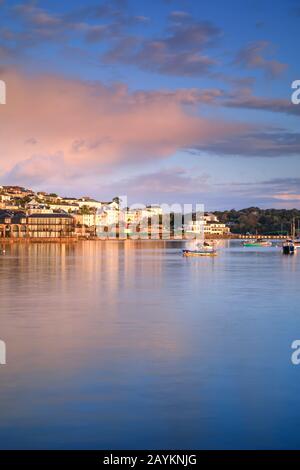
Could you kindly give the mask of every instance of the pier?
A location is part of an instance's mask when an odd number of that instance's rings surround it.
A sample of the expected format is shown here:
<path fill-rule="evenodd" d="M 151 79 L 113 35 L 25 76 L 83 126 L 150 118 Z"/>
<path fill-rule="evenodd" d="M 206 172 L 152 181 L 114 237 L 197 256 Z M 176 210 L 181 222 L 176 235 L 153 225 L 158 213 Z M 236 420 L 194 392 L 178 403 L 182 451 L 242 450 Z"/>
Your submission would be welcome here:
<path fill-rule="evenodd" d="M 282 240 L 284 240 L 288 238 L 288 235 L 253 235 L 235 234 L 237 235 L 231 234 L 232 236 L 232 238 L 245 239 L 254 239 L 258 240 L 263 239 Z"/>

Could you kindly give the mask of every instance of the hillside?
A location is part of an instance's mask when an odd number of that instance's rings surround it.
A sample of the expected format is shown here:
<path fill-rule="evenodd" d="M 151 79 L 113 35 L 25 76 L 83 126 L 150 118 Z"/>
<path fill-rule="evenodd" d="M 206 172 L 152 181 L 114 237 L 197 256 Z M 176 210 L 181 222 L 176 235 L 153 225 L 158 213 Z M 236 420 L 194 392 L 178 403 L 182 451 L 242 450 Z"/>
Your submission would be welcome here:
<path fill-rule="evenodd" d="M 285 209 L 261 209 L 257 207 L 252 207 L 240 210 L 235 210 L 217 211 L 213 213 L 218 217 L 220 221 L 229 225 L 232 233 L 248 233 L 255 234 L 256 232 L 259 234 L 272 235 L 287 234 L 290 232 L 293 219 L 295 219 L 296 229 L 299 233 L 300 215 L 300 210 L 294 209 L 289 210 Z"/>

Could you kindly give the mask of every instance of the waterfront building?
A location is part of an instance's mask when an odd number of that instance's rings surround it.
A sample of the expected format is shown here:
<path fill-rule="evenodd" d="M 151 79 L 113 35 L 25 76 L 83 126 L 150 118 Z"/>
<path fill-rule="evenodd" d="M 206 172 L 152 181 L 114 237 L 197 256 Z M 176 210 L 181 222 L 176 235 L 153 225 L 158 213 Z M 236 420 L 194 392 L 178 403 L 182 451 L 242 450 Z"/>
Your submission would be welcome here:
<path fill-rule="evenodd" d="M 76 223 L 77 224 L 81 226 L 90 227 L 94 227 L 100 223 L 101 219 L 101 215 L 100 215 L 96 213 L 86 213 L 84 214 L 74 214 L 74 216 Z"/>
<path fill-rule="evenodd" d="M 23 212 L 0 211 L 0 238 L 46 238 L 68 238 L 74 236 L 75 226 L 74 218 L 68 214 L 33 214 L 28 216 Z"/>
<path fill-rule="evenodd" d="M 201 219 L 197 220 L 192 220 L 183 226 L 184 232 L 188 235 L 200 235 L 204 233 L 204 226 L 205 222 L 202 217 Z"/>
<path fill-rule="evenodd" d="M 223 223 L 219 222 L 217 218 L 217 221 L 213 222 L 209 222 L 206 220 L 204 220 L 204 234 L 207 236 L 226 236 L 230 235 L 230 228 Z"/>
<path fill-rule="evenodd" d="M 162 208 L 158 205 L 154 205 L 152 206 L 141 207 L 131 208 L 127 208 L 126 212 L 125 213 L 125 222 L 128 224 L 137 224 L 142 222 L 143 221 L 147 220 L 152 219 L 158 222 L 160 216 L 164 215 L 163 214 Z"/>
<path fill-rule="evenodd" d="M 161 207 L 158 205 L 148 205 L 147 207 L 146 205 L 146 210 L 144 211 L 143 212 L 144 215 L 149 218 L 154 217 L 158 217 L 163 215 L 163 211 Z"/>
<path fill-rule="evenodd" d="M 0 209 L 0 238 L 25 238 L 28 232 L 27 229 L 27 225 L 26 214 L 23 212 L 19 212 L 1 211 Z"/>
<path fill-rule="evenodd" d="M 213 214 L 208 214 L 206 213 L 202 219 L 198 220 L 193 220 L 188 223 L 184 225 L 184 230 L 186 234 L 198 233 L 200 234 L 202 232 L 206 238 L 217 236 L 226 236 L 230 235 L 230 228 L 223 223 L 221 223 L 217 217 Z"/>
<path fill-rule="evenodd" d="M 75 219 L 70 215 L 66 213 L 55 213 L 51 214 L 34 214 L 27 217 L 28 232 L 28 236 L 34 238 L 68 238 L 74 236 L 75 228 Z"/>
<path fill-rule="evenodd" d="M 136 224 L 140 223 L 141 219 L 140 209 L 135 209 L 127 208 L 127 209 L 125 212 L 125 223 L 128 224 Z"/>
<path fill-rule="evenodd" d="M 97 211 L 98 218 L 97 223 L 97 225 L 106 226 L 108 227 L 114 225 L 118 224 L 120 220 L 120 216 L 119 205 L 117 202 L 113 201 L 114 202 L 102 203 L 101 209 Z"/>

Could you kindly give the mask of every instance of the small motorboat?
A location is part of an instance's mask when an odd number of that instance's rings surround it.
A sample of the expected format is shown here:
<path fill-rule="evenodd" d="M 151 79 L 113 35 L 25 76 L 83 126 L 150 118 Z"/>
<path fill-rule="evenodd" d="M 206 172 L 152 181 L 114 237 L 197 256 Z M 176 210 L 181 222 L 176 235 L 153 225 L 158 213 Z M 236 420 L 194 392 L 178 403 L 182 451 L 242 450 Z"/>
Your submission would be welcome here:
<path fill-rule="evenodd" d="M 269 247 L 273 246 L 273 243 L 270 241 L 262 239 L 256 239 L 258 240 L 248 241 L 250 240 L 243 242 L 243 246 L 246 247 Z"/>
<path fill-rule="evenodd" d="M 183 256 L 188 257 L 192 257 L 192 256 L 196 257 L 203 256 L 217 256 L 217 252 L 214 246 L 207 242 L 202 243 L 204 244 L 199 244 L 194 248 L 196 249 L 186 249 L 182 250 L 182 252 Z"/>
<path fill-rule="evenodd" d="M 192 257 L 209 256 L 217 256 L 217 254 L 216 250 L 183 250 L 183 256 L 186 257 Z"/>

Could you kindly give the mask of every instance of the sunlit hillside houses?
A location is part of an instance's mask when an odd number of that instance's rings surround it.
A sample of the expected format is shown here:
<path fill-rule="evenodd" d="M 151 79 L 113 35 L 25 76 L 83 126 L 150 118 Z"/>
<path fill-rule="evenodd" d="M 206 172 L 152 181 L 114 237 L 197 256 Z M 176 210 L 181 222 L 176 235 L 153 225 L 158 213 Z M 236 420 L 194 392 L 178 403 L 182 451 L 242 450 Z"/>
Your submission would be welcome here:
<path fill-rule="evenodd" d="M 35 194 L 32 190 L 17 186 L 0 186 L 0 209 L 17 210 L 21 205 L 22 201 L 29 200 Z"/>
<path fill-rule="evenodd" d="M 27 203 L 26 206 L 26 211 L 27 215 L 38 214 L 49 214 L 53 213 L 53 211 L 50 207 L 45 204 L 39 202 L 34 199 L 33 199 Z"/>
<path fill-rule="evenodd" d="M 94 199 L 86 197 L 80 198 L 58 198 L 47 205 L 55 212 L 58 211 L 64 211 L 73 214 L 81 214 L 81 209 L 85 209 L 96 212 L 99 211 L 115 209 L 116 211 L 120 205 L 114 200 L 109 202 L 104 202 L 98 201 Z M 92 223 L 92 218 L 84 218 L 88 225 Z"/>
<path fill-rule="evenodd" d="M 87 197 L 83 197 L 79 199 L 78 198 L 76 202 L 79 206 L 80 207 L 86 206 L 97 210 L 102 208 L 102 207 L 107 205 L 112 204 L 113 200 L 112 202 L 104 202 L 98 201 L 94 199 Z"/>
<path fill-rule="evenodd" d="M 123 224 L 128 225 L 145 223 L 147 224 L 150 219 L 154 222 L 159 223 L 159 218 L 162 214 L 162 210 L 160 206 L 142 206 L 130 208 L 121 208 L 118 201 L 115 198 L 112 202 L 101 202 L 101 207 L 93 211 L 93 207 L 87 206 L 82 206 L 80 211 L 75 214 L 76 222 L 87 227 L 98 226 L 104 226 L 108 227 L 122 223 Z"/>
<path fill-rule="evenodd" d="M 0 190 L 1 194 L 4 194 L 13 198 L 22 198 L 34 195 L 34 191 L 30 190 L 32 189 L 27 189 L 23 187 L 17 186 L 0 186 Z"/>
<path fill-rule="evenodd" d="M 75 212 L 77 209 L 85 206 L 86 207 L 92 208 L 97 210 L 101 208 L 104 203 L 88 197 L 77 198 L 63 197 L 65 198 L 60 198 L 55 201 L 52 202 L 51 207 L 55 209 L 56 208 L 61 208 L 67 210 L 71 212 Z"/>
<path fill-rule="evenodd" d="M 1 201 L 0 199 L 0 209 L 7 210 L 13 210 L 15 211 L 19 209 L 19 204 L 15 203 L 13 199 L 12 200 L 8 199 L 10 200 Z"/>
<path fill-rule="evenodd" d="M 136 206 L 134 205 L 126 209 L 125 214 L 125 224 L 137 224 L 143 221 L 151 219 L 153 221 L 157 220 L 157 223 L 159 223 L 159 217 L 163 215 L 163 210 L 159 205 L 145 206 L 138 205 Z"/>
<path fill-rule="evenodd" d="M 8 194 L 4 193 L 2 194 L 0 194 L 0 202 L 3 203 L 10 201 L 12 198 L 12 196 Z"/>
<path fill-rule="evenodd" d="M 77 224 L 87 227 L 95 227 L 101 225 L 108 226 L 115 225 L 119 223 L 119 205 L 116 201 L 108 202 L 99 202 L 99 208 L 96 209 L 94 206 L 86 205 L 89 201 L 84 201 L 87 203 L 81 206 L 78 211 L 74 214 L 75 219 Z"/>
<path fill-rule="evenodd" d="M 17 214 L 22 212 L 27 218 L 27 224 L 30 217 L 41 215 L 41 219 L 46 220 L 49 214 L 48 222 L 55 219 L 55 215 L 59 214 L 58 219 L 63 220 L 64 215 L 70 216 L 74 223 L 76 235 L 86 237 L 91 236 L 95 237 L 100 229 L 109 233 L 114 231 L 114 227 L 120 228 L 128 234 L 139 232 L 147 233 L 151 229 L 152 233 L 160 233 L 170 225 L 167 221 L 168 213 L 164 213 L 163 208 L 159 205 L 135 205 L 125 208 L 119 198 L 115 198 L 110 201 L 98 201 L 87 196 L 78 198 L 72 197 L 62 197 L 54 193 L 48 193 L 41 191 L 37 192 L 17 186 L 0 186 L 0 210 L 9 212 L 12 218 Z M 172 214 L 174 222 L 174 231 L 176 219 L 176 231 L 194 234 L 202 231 L 206 237 L 220 237 L 230 235 L 230 228 L 218 220 L 217 216 L 211 213 L 205 213 L 200 222 L 191 217 L 189 221 L 182 221 L 181 214 Z M 28 230 L 22 230 L 20 234 L 29 234 Z M 45 226 L 44 232 L 51 232 L 51 226 L 47 231 Z M 20 229 L 16 228 L 16 234 Z"/>
<path fill-rule="evenodd" d="M 80 208 L 79 204 L 75 203 L 76 202 L 71 203 L 66 201 L 62 199 L 61 201 L 48 204 L 47 205 L 53 212 L 57 212 L 62 211 L 69 213 L 76 213 L 79 209 Z"/>
<path fill-rule="evenodd" d="M 225 237 L 230 235 L 230 228 L 223 223 L 219 221 L 218 217 L 211 213 L 205 213 L 203 217 L 200 217 L 196 220 L 190 220 L 184 227 L 186 234 L 203 234 L 205 238 L 214 237 Z"/>

